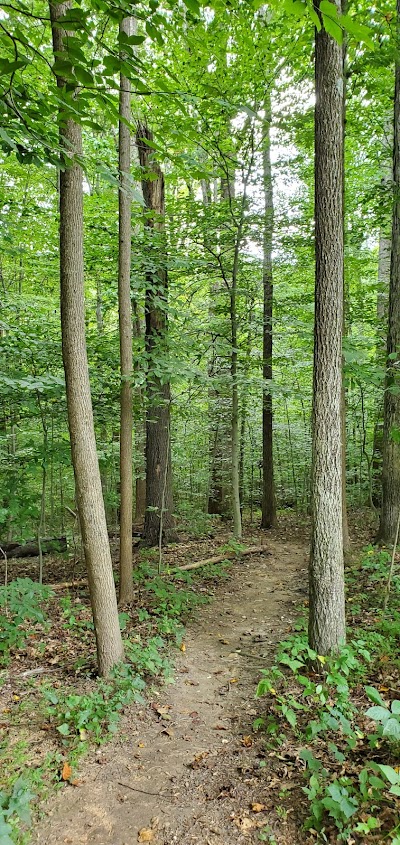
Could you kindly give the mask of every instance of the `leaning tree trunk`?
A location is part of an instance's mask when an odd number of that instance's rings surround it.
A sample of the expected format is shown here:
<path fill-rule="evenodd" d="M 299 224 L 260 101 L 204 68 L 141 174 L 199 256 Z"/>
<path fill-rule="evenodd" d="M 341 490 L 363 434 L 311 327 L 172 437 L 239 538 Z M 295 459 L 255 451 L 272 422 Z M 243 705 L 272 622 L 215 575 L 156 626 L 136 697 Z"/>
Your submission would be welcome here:
<path fill-rule="evenodd" d="M 395 539 L 400 505 L 400 390 L 399 374 L 400 362 L 400 61 L 396 53 L 395 76 L 393 154 L 393 182 L 394 190 L 390 279 L 388 317 L 387 354 L 387 365 L 385 383 L 382 481 L 382 507 L 379 534 L 379 539 L 386 543 L 393 543 Z M 400 41 L 400 0 L 397 0 L 397 36 Z"/>
<path fill-rule="evenodd" d="M 276 505 L 274 485 L 273 454 L 273 416 L 271 387 L 272 375 L 273 331 L 272 327 L 273 309 L 272 239 L 274 214 L 271 163 L 270 129 L 271 119 L 271 103 L 269 95 L 265 102 L 265 108 L 263 148 L 264 223 L 263 236 L 263 399 L 262 422 L 262 513 L 261 528 L 268 529 L 276 525 Z"/>
<path fill-rule="evenodd" d="M 154 159 L 154 151 L 147 141 L 152 142 L 152 133 L 145 124 L 139 124 L 137 131 L 137 144 L 142 175 L 142 187 L 146 218 L 145 222 L 153 263 L 158 269 L 146 272 L 146 298 L 145 303 L 146 335 L 145 340 L 148 366 L 146 386 L 147 393 L 146 442 L 146 508 L 143 538 L 146 544 L 151 546 L 176 540 L 176 533 L 173 509 L 170 428 L 170 383 L 158 375 L 161 361 L 167 358 L 167 280 L 165 237 L 165 198 L 164 177 L 158 164 Z"/>
<path fill-rule="evenodd" d="M 343 67 L 341 46 L 322 28 L 316 34 L 315 57 L 316 100 L 315 115 L 315 223 L 316 257 L 314 355 L 312 504 L 313 519 L 310 565 L 310 603 L 309 636 L 310 646 L 320 654 L 327 654 L 338 649 L 345 639 L 345 614 L 342 522 L 341 401 L 341 375 L 343 300 L 343 131 L 342 109 L 343 93 Z M 336 4 L 340 12 L 340 0 Z"/>
<path fill-rule="evenodd" d="M 61 103 L 60 108 L 60 145 L 67 155 L 67 160 L 63 159 L 60 174 L 60 268 L 62 347 L 66 384 L 69 429 L 76 488 L 76 497 L 86 562 L 96 638 L 99 672 L 106 676 L 114 665 L 123 659 L 123 649 L 119 623 L 117 605 L 95 437 L 86 345 L 85 328 L 84 278 L 83 255 L 83 205 L 82 172 L 79 162 L 82 156 L 81 128 L 69 115 Z M 66 34 L 58 22 L 72 6 L 69 2 L 50 4 L 54 54 L 57 59 L 65 50 Z M 56 76 L 61 99 L 66 88 L 65 80 Z"/>
<path fill-rule="evenodd" d="M 131 271 L 131 192 L 130 177 L 131 157 L 130 153 L 131 137 L 129 125 L 131 118 L 131 95 L 130 80 L 121 73 L 120 78 L 119 111 L 119 169 L 120 177 L 119 200 L 119 258 L 118 281 L 119 320 L 121 386 L 120 401 L 120 576 L 119 599 L 121 604 L 131 601 L 133 597 L 132 522 L 133 490 L 133 474 L 132 463 L 133 459 L 132 436 L 133 417 L 132 398 L 132 384 L 133 362 L 132 344 L 133 340 L 132 323 L 130 275 Z M 129 36 L 133 33 L 133 19 L 127 16 L 120 24 L 120 33 Z"/>

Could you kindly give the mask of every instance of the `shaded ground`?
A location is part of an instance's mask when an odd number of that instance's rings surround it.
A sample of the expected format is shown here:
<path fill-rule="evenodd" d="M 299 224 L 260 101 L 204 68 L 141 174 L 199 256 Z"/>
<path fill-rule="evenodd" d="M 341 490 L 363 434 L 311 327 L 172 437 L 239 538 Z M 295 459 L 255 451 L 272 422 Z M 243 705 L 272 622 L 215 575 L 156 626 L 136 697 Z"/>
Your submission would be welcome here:
<path fill-rule="evenodd" d="M 253 734 L 253 720 L 264 711 L 262 703 L 253 699 L 261 668 L 268 667 L 275 643 L 288 631 L 297 605 L 306 598 L 307 546 L 292 528 L 289 538 L 276 534 L 267 540 L 271 553 L 245 558 L 233 566 L 231 579 L 218 585 L 213 602 L 199 611 L 186 630 L 185 649 L 176 660 L 175 685 L 155 690 L 148 706 L 132 707 L 124 720 L 119 738 L 91 755 L 81 767 L 77 786 L 69 785 L 47 805 L 45 818 L 36 828 L 35 841 L 41 845 L 57 842 L 72 845 L 127 845 L 139 841 L 152 841 L 158 845 L 201 845 L 227 845 L 233 842 L 259 842 L 260 833 L 270 842 L 286 845 L 308 841 L 299 831 L 299 821 L 285 807 L 285 796 L 291 791 L 290 774 L 283 759 L 269 758 L 263 737 Z M 305 799 L 299 791 L 300 815 Z"/>

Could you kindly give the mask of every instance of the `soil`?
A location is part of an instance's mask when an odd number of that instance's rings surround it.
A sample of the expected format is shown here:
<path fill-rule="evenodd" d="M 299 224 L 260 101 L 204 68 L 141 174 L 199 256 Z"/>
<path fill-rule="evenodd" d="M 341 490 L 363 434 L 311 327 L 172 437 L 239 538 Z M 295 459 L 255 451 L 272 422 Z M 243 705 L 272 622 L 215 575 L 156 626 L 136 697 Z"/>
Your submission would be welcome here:
<path fill-rule="evenodd" d="M 265 712 L 265 702 L 255 699 L 255 689 L 263 669 L 272 663 L 275 644 L 288 632 L 306 596 L 308 547 L 300 532 L 262 534 L 270 552 L 251 556 L 233 564 L 229 579 L 218 584 L 212 604 L 202 607 L 188 625 L 183 648 L 176 660 L 173 684 L 154 689 L 147 704 L 128 708 L 118 737 L 86 758 L 77 775 L 78 785 L 69 784 L 46 805 L 44 819 L 37 825 L 33 840 L 41 845 L 64 843 L 71 845 L 132 845 L 137 842 L 152 842 L 156 845 L 227 845 L 265 841 L 282 845 L 299 845 L 308 841 L 300 826 L 306 810 L 300 786 L 291 782 L 286 756 L 289 752 L 269 754 L 265 733 L 253 731 L 253 721 Z"/>

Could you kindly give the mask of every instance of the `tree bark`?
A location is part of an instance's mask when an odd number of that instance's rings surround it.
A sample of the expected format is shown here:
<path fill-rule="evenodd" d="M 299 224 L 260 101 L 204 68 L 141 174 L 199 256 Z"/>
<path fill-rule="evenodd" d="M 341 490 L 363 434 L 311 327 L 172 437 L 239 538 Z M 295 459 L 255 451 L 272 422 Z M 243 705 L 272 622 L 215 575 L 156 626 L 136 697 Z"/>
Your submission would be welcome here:
<path fill-rule="evenodd" d="M 346 391 L 344 373 L 344 357 L 342 349 L 341 402 L 341 437 L 342 459 L 342 526 L 343 548 L 344 555 L 348 554 L 350 550 L 350 540 L 348 523 L 347 502 L 347 439 L 346 422 L 347 412 Z M 347 84 L 347 36 L 345 31 L 343 34 L 342 57 L 343 67 L 343 87 L 342 118 L 343 134 L 342 153 L 343 159 L 342 164 L 343 180 L 342 184 L 343 192 L 343 248 L 346 241 L 347 231 L 346 227 L 345 206 L 346 193 L 345 190 L 345 148 L 346 126 L 346 106 Z M 347 313 L 349 293 L 348 286 L 346 283 L 344 261 L 343 264 L 343 324 L 342 333 L 345 338 L 347 329 Z M 341 5 L 342 14 L 346 14 L 348 5 L 347 0 L 342 0 Z"/>
<path fill-rule="evenodd" d="M 132 525 L 133 490 L 133 456 L 132 433 L 133 421 L 132 392 L 133 356 L 132 347 L 133 337 L 132 324 L 130 276 L 131 272 L 131 239 L 132 235 L 131 214 L 131 187 L 130 180 L 131 158 L 130 150 L 131 142 L 131 133 L 128 125 L 131 119 L 131 89 L 130 80 L 121 73 L 120 78 L 119 109 L 119 173 L 120 177 L 119 198 L 119 258 L 118 281 L 120 357 L 121 386 L 120 401 L 120 573 L 119 600 L 121 604 L 131 601 L 133 596 Z M 132 18 L 126 17 L 120 24 L 120 33 L 128 36 L 133 33 L 134 23 Z"/>
<path fill-rule="evenodd" d="M 400 348 L 400 62 L 397 51 L 395 66 L 394 122 L 393 141 L 393 185 L 394 191 L 389 299 L 388 314 L 387 355 L 384 404 L 383 459 L 382 470 L 382 506 L 379 533 L 379 539 L 385 543 L 393 543 L 396 535 L 400 504 L 400 392 L 399 388 Z M 400 0 L 397 0 L 397 50 L 400 38 Z"/>
<path fill-rule="evenodd" d="M 76 498 L 87 570 L 97 646 L 98 665 L 101 676 L 107 675 L 113 666 L 124 658 L 104 506 L 96 445 L 87 356 L 85 330 L 84 274 L 83 255 L 83 202 L 82 171 L 79 162 L 82 156 L 82 143 L 81 128 L 66 112 L 61 102 L 60 109 L 60 146 L 66 153 L 62 157 L 60 177 L 60 267 L 62 350 L 65 374 L 69 429 L 76 488 Z M 50 3 L 54 54 L 56 58 L 65 51 L 67 35 L 58 22 L 72 6 L 68 0 L 64 3 Z M 63 77 L 57 76 L 57 82 L 62 98 L 68 86 Z"/>
<path fill-rule="evenodd" d="M 152 546 L 162 543 L 174 542 L 177 537 L 173 512 L 170 428 L 170 387 L 169 380 L 158 375 L 160 363 L 168 359 L 167 338 L 167 298 L 168 282 L 166 265 L 165 234 L 165 200 L 164 177 L 158 164 L 154 159 L 154 151 L 146 142 L 152 142 L 152 133 L 145 124 L 139 124 L 137 131 L 137 144 L 142 175 L 142 188 L 146 212 L 145 224 L 149 237 L 155 269 L 146 273 L 146 297 L 145 306 L 146 334 L 145 341 L 148 364 L 146 387 L 147 392 L 146 445 L 146 508 L 143 539 L 146 544 Z"/>
<path fill-rule="evenodd" d="M 336 651 L 345 640 L 345 615 L 342 516 L 341 395 L 342 373 L 343 279 L 343 67 L 341 47 L 322 27 L 316 34 L 315 59 L 316 104 L 315 109 L 315 235 L 316 245 L 313 417 L 312 513 L 313 517 L 310 565 L 310 598 L 309 641 L 312 648 L 323 655 Z M 340 12 L 340 0 L 336 4 Z"/>
<path fill-rule="evenodd" d="M 264 103 L 265 115 L 263 125 L 263 179 L 264 201 L 263 256 L 263 371 L 262 448 L 262 465 L 263 469 L 262 494 L 262 512 L 261 529 L 270 529 L 276 525 L 276 505 L 274 485 L 273 450 L 273 417 L 271 385 L 272 377 L 273 331 L 272 327 L 273 309 L 273 285 L 272 252 L 273 219 L 274 217 L 271 160 L 270 129 L 271 121 L 271 102 L 269 94 Z"/>

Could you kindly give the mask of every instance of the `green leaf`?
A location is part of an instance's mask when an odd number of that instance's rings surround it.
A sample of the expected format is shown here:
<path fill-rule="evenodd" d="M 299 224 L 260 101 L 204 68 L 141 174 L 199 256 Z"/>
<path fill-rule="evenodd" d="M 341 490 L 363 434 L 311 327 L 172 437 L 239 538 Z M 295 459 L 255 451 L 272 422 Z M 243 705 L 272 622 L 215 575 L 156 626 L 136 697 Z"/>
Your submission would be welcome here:
<path fill-rule="evenodd" d="M 372 39 L 372 33 L 369 27 L 356 21 L 350 15 L 346 14 L 341 16 L 340 21 L 345 30 L 353 36 L 358 41 L 363 42 L 372 49 L 374 49 L 375 45 Z"/>
<path fill-rule="evenodd" d="M 381 764 L 376 764 L 377 767 L 392 785 L 397 785 L 400 781 L 400 777 L 393 767 L 387 765 Z"/>
<path fill-rule="evenodd" d="M 389 718 L 386 722 L 383 729 L 383 735 L 393 739 L 397 741 L 400 740 L 400 723 L 397 719 L 393 718 Z"/>
<path fill-rule="evenodd" d="M 92 74 L 85 68 L 80 65 L 74 65 L 74 71 L 76 78 L 82 85 L 92 87 L 94 83 L 94 79 Z"/>
<path fill-rule="evenodd" d="M 200 6 L 198 0 L 183 0 L 184 3 L 188 10 L 192 12 L 194 14 L 198 16 L 200 15 Z"/>
<path fill-rule="evenodd" d="M 68 736 L 70 732 L 70 728 L 68 724 L 66 723 L 64 723 L 59 726 L 57 726 L 57 731 L 63 736 Z"/>
<path fill-rule="evenodd" d="M 151 39 L 156 42 L 161 46 L 163 45 L 163 38 L 159 30 L 150 21 L 146 21 L 146 31 Z"/>
<path fill-rule="evenodd" d="M 384 702 L 379 692 L 375 687 L 371 686 L 365 686 L 365 691 L 368 697 L 373 703 L 383 707 L 385 707 Z"/>
<path fill-rule="evenodd" d="M 400 715 L 400 701 L 398 700 L 393 700 L 391 704 L 391 711 L 393 714 Z"/>
<path fill-rule="evenodd" d="M 16 144 L 14 141 L 2 127 L 0 127 L 0 136 L 10 148 L 15 149 L 17 148 Z"/>
<path fill-rule="evenodd" d="M 17 70 L 28 65 L 30 60 L 27 58 L 20 58 L 13 61 L 10 61 L 6 59 L 0 59 L 0 76 L 9 75 L 13 73 Z"/>
<path fill-rule="evenodd" d="M 368 709 L 365 715 L 369 718 L 376 721 L 384 723 L 389 719 L 390 713 L 385 707 L 377 706 Z"/>

